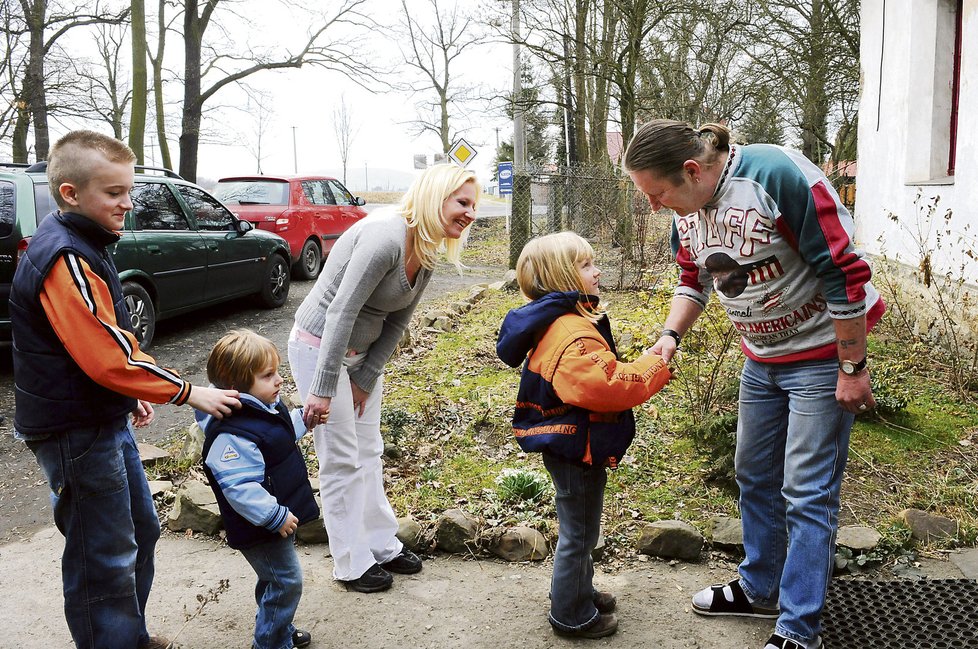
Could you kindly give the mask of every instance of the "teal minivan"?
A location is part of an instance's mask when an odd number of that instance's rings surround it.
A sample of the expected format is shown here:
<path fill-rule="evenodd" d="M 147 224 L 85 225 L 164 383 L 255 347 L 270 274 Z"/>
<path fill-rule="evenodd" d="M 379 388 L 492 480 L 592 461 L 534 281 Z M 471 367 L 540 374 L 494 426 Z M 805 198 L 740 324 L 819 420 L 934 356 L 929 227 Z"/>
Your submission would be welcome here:
<path fill-rule="evenodd" d="M 157 322 L 202 307 L 253 294 L 264 308 L 278 308 L 286 302 L 290 286 L 291 258 L 288 243 L 278 235 L 255 229 L 251 223 L 239 219 L 206 191 L 169 170 L 138 166 L 132 196 L 133 209 L 127 214 L 121 240 L 109 248 L 122 283 L 134 330 L 144 349 L 151 345 Z M 12 343 L 8 303 L 10 286 L 19 256 L 25 251 L 39 221 L 56 209 L 44 171 L 45 163 L 30 166 L 0 163 L 0 346 Z"/>

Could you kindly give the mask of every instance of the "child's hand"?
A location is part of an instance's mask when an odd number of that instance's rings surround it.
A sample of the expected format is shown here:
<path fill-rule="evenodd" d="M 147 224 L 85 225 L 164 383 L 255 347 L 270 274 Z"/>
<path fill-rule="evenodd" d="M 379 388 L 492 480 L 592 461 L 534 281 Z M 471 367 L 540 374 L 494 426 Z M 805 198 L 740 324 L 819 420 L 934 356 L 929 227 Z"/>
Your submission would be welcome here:
<path fill-rule="evenodd" d="M 191 389 L 187 402 L 192 407 L 220 419 L 230 414 L 233 409 L 239 409 L 241 405 L 238 399 L 239 394 L 237 390 L 227 390 L 215 388 L 198 386 L 194 385 Z"/>
<path fill-rule="evenodd" d="M 153 419 L 155 414 L 151 403 L 144 400 L 138 400 L 136 408 L 132 411 L 133 423 L 134 427 L 139 428 L 147 426 Z"/>
<path fill-rule="evenodd" d="M 294 533 L 298 526 L 298 519 L 293 513 L 289 512 L 285 521 L 278 531 L 281 536 L 285 538 Z"/>

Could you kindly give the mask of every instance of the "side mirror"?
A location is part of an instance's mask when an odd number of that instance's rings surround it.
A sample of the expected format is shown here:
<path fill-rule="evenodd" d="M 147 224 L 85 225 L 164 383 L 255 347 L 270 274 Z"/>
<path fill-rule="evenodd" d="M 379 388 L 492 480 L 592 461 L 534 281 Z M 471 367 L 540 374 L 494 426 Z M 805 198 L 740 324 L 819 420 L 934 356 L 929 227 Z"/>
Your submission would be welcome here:
<path fill-rule="evenodd" d="M 365 205 L 365 200 L 361 197 L 355 197 L 354 201 L 354 205 L 361 206 Z"/>
<path fill-rule="evenodd" d="M 237 220 L 237 231 L 242 235 L 254 229 L 253 225 L 250 221 L 244 220 Z"/>

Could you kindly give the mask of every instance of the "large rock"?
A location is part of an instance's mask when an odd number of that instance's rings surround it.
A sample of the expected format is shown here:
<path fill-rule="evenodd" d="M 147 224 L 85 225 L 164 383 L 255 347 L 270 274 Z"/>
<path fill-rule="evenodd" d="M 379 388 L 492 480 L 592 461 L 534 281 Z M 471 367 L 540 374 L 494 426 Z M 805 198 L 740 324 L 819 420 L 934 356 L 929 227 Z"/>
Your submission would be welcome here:
<path fill-rule="evenodd" d="M 694 560 L 698 558 L 704 543 L 704 537 L 692 526 L 682 521 L 670 520 L 664 520 L 647 524 L 640 530 L 636 545 L 638 551 L 644 554 L 668 558 L 675 558 L 687 560 Z"/>
<path fill-rule="evenodd" d="M 722 516 L 718 516 L 711 519 L 709 523 L 709 528 L 712 545 L 717 548 L 727 550 L 744 551 L 742 523 L 740 519 Z"/>
<path fill-rule="evenodd" d="M 159 462 L 169 459 L 171 455 L 166 451 L 153 445 L 145 443 L 138 443 L 137 447 L 142 465 L 147 467 L 152 466 Z"/>
<path fill-rule="evenodd" d="M 459 509 L 452 509 L 443 513 L 436 522 L 435 537 L 437 547 L 446 552 L 468 554 L 476 549 L 476 540 L 481 521 Z"/>
<path fill-rule="evenodd" d="M 850 549 L 854 555 L 869 553 L 875 549 L 883 536 L 873 528 L 865 526 L 852 525 L 840 527 L 838 531 L 836 545 Z"/>
<path fill-rule="evenodd" d="M 313 521 L 308 522 L 300 526 L 296 531 L 296 540 L 301 543 L 306 545 L 323 544 L 328 544 L 328 535 L 325 528 L 323 519 L 320 517 Z"/>
<path fill-rule="evenodd" d="M 168 518 L 167 525 L 168 529 L 175 531 L 182 531 L 188 529 L 210 535 L 216 534 L 222 528 L 222 522 L 215 497 L 210 487 L 200 481 L 188 481 L 181 486 L 176 495 L 174 506 Z"/>
<path fill-rule="evenodd" d="M 523 526 L 519 526 L 504 530 L 497 534 L 492 535 L 489 550 L 495 555 L 505 560 L 514 562 L 531 561 L 539 561 L 545 559 L 549 554 L 549 546 L 544 536 L 537 530 Z"/>
<path fill-rule="evenodd" d="M 204 438 L 204 433 L 197 423 L 195 422 L 184 431 L 183 442 L 181 448 L 178 452 L 178 458 L 182 460 L 189 460 L 195 464 L 201 461 Z"/>
<path fill-rule="evenodd" d="M 173 490 L 173 482 L 166 480 L 155 480 L 148 482 L 150 490 L 151 496 L 155 497 Z"/>
<path fill-rule="evenodd" d="M 421 551 L 424 544 L 422 537 L 422 528 L 420 524 L 411 517 L 403 517 L 397 519 L 398 523 L 398 529 L 395 536 L 400 540 L 405 547 L 412 551 Z"/>
<path fill-rule="evenodd" d="M 951 519 L 936 515 L 917 509 L 907 509 L 900 513 L 899 518 L 910 530 L 913 538 L 925 542 L 948 539 L 956 537 L 958 533 L 958 527 L 957 522 Z"/>

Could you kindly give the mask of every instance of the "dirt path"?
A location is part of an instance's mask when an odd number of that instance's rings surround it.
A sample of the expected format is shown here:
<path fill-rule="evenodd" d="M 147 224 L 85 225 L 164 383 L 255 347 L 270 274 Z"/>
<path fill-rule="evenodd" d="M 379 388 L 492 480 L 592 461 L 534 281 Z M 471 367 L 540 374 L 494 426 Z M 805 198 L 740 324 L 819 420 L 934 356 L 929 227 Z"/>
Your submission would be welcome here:
<path fill-rule="evenodd" d="M 331 579 L 332 560 L 323 557 L 325 546 L 299 546 L 304 575 L 304 593 L 296 619 L 298 626 L 313 633 L 313 649 L 391 649 L 405 647 L 436 649 L 472 649 L 574 647 L 583 643 L 554 636 L 546 620 L 551 564 L 510 564 L 489 560 L 474 561 L 440 555 L 427 560 L 422 574 L 395 578 L 395 586 L 386 593 L 366 595 L 346 591 Z M 240 554 L 207 539 L 190 539 L 167 533 L 158 545 L 156 577 L 148 609 L 151 631 L 177 638 L 177 646 L 186 649 L 247 647 L 254 625 L 253 573 Z M 614 646 L 623 649 L 740 649 L 761 647 L 774 625 L 769 621 L 715 620 L 696 618 L 689 610 L 689 597 L 704 584 L 729 579 L 729 567 L 713 569 L 708 565 L 648 561 L 612 575 L 597 571 L 596 584 L 619 597 L 620 631 L 610 638 L 593 642 L 593 646 Z M 70 638 L 61 613 L 60 572 L 61 535 L 49 527 L 25 542 L 0 546 L 0 592 L 4 593 L 4 614 L 0 619 L 0 647 L 71 647 Z M 230 587 L 187 623 L 185 614 L 199 610 L 197 597 L 217 588 L 223 578 Z M 30 588 L 23 587 L 29 573 Z"/>

